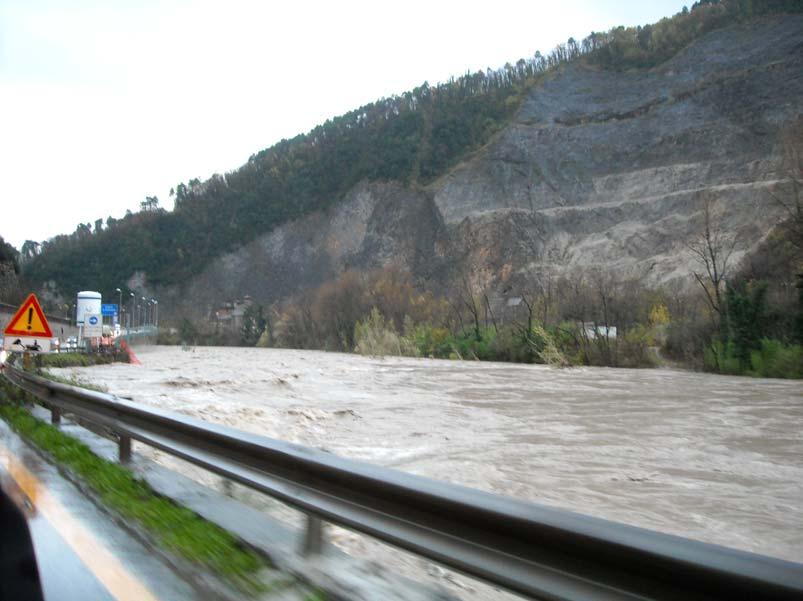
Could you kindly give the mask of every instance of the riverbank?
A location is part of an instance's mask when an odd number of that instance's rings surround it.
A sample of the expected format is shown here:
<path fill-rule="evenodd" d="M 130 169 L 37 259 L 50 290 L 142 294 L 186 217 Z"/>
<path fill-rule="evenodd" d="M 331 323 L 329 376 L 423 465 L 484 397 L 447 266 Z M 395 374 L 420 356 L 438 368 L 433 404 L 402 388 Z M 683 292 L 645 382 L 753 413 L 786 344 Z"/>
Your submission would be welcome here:
<path fill-rule="evenodd" d="M 96 365 L 104 365 L 114 363 L 129 363 L 129 354 L 124 351 L 113 351 L 115 352 L 93 353 L 68 352 L 44 354 L 37 357 L 38 367 L 47 368 L 86 367 Z"/>

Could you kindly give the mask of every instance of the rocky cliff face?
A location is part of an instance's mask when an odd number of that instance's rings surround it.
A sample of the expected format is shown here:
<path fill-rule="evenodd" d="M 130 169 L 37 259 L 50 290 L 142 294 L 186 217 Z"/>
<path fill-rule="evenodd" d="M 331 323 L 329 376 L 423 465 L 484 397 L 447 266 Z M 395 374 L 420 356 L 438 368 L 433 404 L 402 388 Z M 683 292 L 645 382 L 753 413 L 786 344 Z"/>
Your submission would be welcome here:
<path fill-rule="evenodd" d="M 768 192 L 787 194 L 789 176 L 801 167 L 788 161 L 788 147 L 803 144 L 799 136 L 786 135 L 803 121 L 803 19 L 800 15 L 764 19 L 710 33 L 661 66 L 648 71 L 609 72 L 573 63 L 530 92 L 514 122 L 478 153 L 423 190 L 387 183 L 362 183 L 334 208 L 287 224 L 212 264 L 184 293 L 197 306 L 248 294 L 268 303 L 324 282 L 348 268 L 368 269 L 393 262 L 407 266 L 420 277 L 442 282 L 469 271 L 485 285 L 501 290 L 509 278 L 524 277 L 548 266 L 551 270 L 603 269 L 640 277 L 651 285 L 688 277 L 693 265 L 685 244 L 699 232 L 699 213 L 705 198 L 713 202 L 716 220 L 735 235 L 737 255 L 754 247 L 782 217 L 783 210 Z"/>
<path fill-rule="evenodd" d="M 218 259 L 191 284 L 190 291 L 181 296 L 194 299 L 193 306 L 184 309 L 206 307 L 219 301 L 249 295 L 263 302 L 279 300 L 334 278 L 347 269 L 370 270 L 392 263 L 404 265 L 423 277 L 448 277 L 445 270 L 451 261 L 447 247 L 450 237 L 430 192 L 415 191 L 394 183 L 364 183 L 354 188 L 345 199 L 328 211 L 316 213 L 277 228 L 246 246 L 241 250 Z"/>

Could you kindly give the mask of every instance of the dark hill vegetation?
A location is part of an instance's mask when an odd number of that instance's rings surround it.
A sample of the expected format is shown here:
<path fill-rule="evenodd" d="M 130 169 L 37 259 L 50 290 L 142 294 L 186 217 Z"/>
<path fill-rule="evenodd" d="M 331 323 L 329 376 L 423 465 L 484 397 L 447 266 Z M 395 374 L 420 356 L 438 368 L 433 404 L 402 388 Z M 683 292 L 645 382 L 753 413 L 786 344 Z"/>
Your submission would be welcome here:
<path fill-rule="evenodd" d="M 604 33 L 594 33 L 579 42 L 571 39 L 545 56 L 538 54 L 496 70 L 480 71 L 433 86 L 425 84 L 407 93 L 380 100 L 329 121 L 306 134 L 279 143 L 250 157 L 247 163 L 231 173 L 176 186 L 174 211 L 159 210 L 156 198 L 147 198 L 139 213 L 78 226 L 74 234 L 58 236 L 41 244 L 29 243 L 23 248 L 24 274 L 34 287 L 53 281 L 56 291 L 66 296 L 88 285 L 108 295 L 136 272 L 144 273 L 150 287 L 185 284 L 219 255 L 242 246 L 280 224 L 338 202 L 357 183 L 366 180 L 394 180 L 415 188 L 437 179 L 508 124 L 528 90 L 569 62 L 581 61 L 605 70 L 643 69 L 658 65 L 707 32 L 766 13 L 803 10 L 800 0 L 727 0 L 698 2 L 690 10 L 641 28 L 616 28 Z"/>
<path fill-rule="evenodd" d="M 19 258 L 17 250 L 0 236 L 0 301 L 14 303 L 20 300 L 20 294 L 18 282 L 18 277 L 20 269 L 19 264 Z"/>

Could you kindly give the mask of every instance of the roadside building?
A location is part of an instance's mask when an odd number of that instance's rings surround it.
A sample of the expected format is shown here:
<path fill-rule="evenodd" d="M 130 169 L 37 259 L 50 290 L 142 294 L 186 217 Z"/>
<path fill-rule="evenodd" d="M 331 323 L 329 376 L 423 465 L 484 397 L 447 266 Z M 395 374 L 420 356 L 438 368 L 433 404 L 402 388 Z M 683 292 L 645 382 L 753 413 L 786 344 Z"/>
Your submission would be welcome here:
<path fill-rule="evenodd" d="M 237 331 L 242 327 L 246 310 L 254 303 L 250 296 L 246 295 L 242 300 L 236 299 L 230 302 L 224 302 L 214 311 L 212 320 L 215 326 L 217 331 Z"/>

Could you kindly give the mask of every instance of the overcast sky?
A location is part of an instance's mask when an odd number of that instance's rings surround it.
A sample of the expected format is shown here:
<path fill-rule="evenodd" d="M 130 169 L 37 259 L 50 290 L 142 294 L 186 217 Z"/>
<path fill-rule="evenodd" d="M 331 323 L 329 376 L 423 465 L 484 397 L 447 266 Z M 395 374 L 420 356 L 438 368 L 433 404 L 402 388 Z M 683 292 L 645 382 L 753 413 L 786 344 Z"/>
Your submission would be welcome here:
<path fill-rule="evenodd" d="M 172 0 L 166 1 L 0 0 L 0 235 L 19 248 L 25 239 L 43 240 L 60 233 L 71 233 L 77 224 L 136 210 L 146 195 L 158 195 L 163 207 L 172 208 L 167 191 L 179 182 L 229 171 L 244 163 L 251 154 L 370 101 L 408 90 L 426 81 L 432 83 L 543 52 L 572 36 L 582 38 L 593 30 L 648 23 L 678 12 L 685 3 L 674 0 L 596 0 L 372 1 L 289 2 Z"/>

